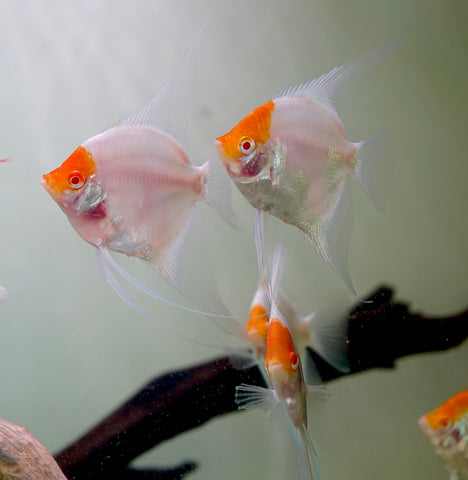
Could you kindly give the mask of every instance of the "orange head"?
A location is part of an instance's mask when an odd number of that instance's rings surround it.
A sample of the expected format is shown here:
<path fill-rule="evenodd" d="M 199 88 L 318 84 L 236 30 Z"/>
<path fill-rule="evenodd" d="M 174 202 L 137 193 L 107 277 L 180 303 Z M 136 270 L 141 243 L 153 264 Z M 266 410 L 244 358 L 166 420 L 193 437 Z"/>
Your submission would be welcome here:
<path fill-rule="evenodd" d="M 293 376 L 298 371 L 299 365 L 299 358 L 290 333 L 289 328 L 276 318 L 273 318 L 270 323 L 268 330 L 267 343 L 267 350 L 265 359 L 265 363 L 268 370 L 275 366 L 280 366 L 289 376 Z"/>
<path fill-rule="evenodd" d="M 265 157 L 262 153 L 261 147 L 269 140 L 270 136 L 271 117 L 275 105 L 273 101 L 270 101 L 265 104 L 255 109 L 248 115 L 228 133 L 217 138 L 215 142 L 216 147 L 221 160 L 228 172 L 233 177 L 255 177 L 261 172 L 264 166 Z"/>
<path fill-rule="evenodd" d="M 264 307 L 259 304 L 255 304 L 250 311 L 249 319 L 247 323 L 245 328 L 248 339 L 257 347 L 264 349 L 267 340 L 268 324 L 268 320 L 269 318 L 268 313 Z"/>
<path fill-rule="evenodd" d="M 468 391 L 463 391 L 458 393 L 452 397 L 433 411 L 424 416 L 431 428 L 435 429 L 444 428 L 453 424 L 463 416 L 468 413 Z"/>
<path fill-rule="evenodd" d="M 60 196 L 66 192 L 71 193 L 79 191 L 96 171 L 96 167 L 91 154 L 91 153 L 81 146 L 74 151 L 60 167 L 43 176 L 42 182 L 44 186 L 52 196 Z"/>

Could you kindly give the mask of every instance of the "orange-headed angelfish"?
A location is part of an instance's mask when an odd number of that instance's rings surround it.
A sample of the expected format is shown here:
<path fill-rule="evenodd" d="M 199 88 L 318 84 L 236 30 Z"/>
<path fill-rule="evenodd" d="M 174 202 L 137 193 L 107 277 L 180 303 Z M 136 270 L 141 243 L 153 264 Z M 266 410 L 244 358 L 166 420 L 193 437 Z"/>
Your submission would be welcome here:
<path fill-rule="evenodd" d="M 242 384 L 236 388 L 236 401 L 240 409 L 259 407 L 273 410 L 279 403 L 290 422 L 294 434 L 295 450 L 297 454 L 297 463 L 300 480 L 320 478 L 316 453 L 311 442 L 307 428 L 307 406 L 306 395 L 315 388 L 307 386 L 305 382 L 299 353 L 295 345 L 286 319 L 280 311 L 276 302 L 278 290 L 276 280 L 284 252 L 279 246 L 275 251 L 272 272 L 272 280 L 270 284 L 270 294 L 271 308 L 269 314 L 269 319 L 265 357 L 265 366 L 271 388 L 264 388 L 256 386 Z"/>
<path fill-rule="evenodd" d="M 300 316 L 284 294 L 278 290 L 277 295 L 277 303 L 281 312 L 287 320 L 294 341 L 301 355 L 308 355 L 307 348 L 312 349 L 334 368 L 344 373 L 349 372 L 347 332 L 349 313 L 349 302 L 344 294 L 335 295 L 332 302 L 327 303 L 306 316 Z M 257 211 L 256 216 L 261 218 L 255 224 L 254 236 L 260 275 L 259 283 L 250 306 L 249 318 L 245 328 L 245 333 L 248 339 L 255 349 L 259 360 L 263 363 L 266 351 L 269 315 L 271 307 L 270 294 L 270 282 L 277 283 L 279 279 L 271 279 L 270 276 L 266 238 L 263 227 L 264 223 L 261 217 L 265 217 L 261 211 Z M 275 275 L 280 277 L 282 273 L 282 261 L 276 268 Z M 312 382 L 315 369 L 313 366 L 311 372 L 307 372 L 307 380 Z"/>
<path fill-rule="evenodd" d="M 188 267 L 183 263 L 187 245 L 194 242 L 190 228 L 194 204 L 201 201 L 207 202 L 229 221 L 235 222 L 230 202 L 229 179 L 214 155 L 201 168 L 191 164 L 185 145 L 191 100 L 189 76 L 196 39 L 172 77 L 146 105 L 122 118 L 111 128 L 87 140 L 73 152 L 60 167 L 43 176 L 42 185 L 63 211 L 74 228 L 84 240 L 96 247 L 100 265 L 107 280 L 121 297 L 134 308 L 141 311 L 117 278 L 122 278 L 149 295 L 166 300 L 133 276 L 111 256 L 110 251 L 120 252 L 140 259 L 154 267 L 162 277 L 203 311 L 228 316 L 227 311 L 206 269 L 207 244 L 189 246 L 202 258 L 200 268 Z"/>
<path fill-rule="evenodd" d="M 420 418 L 418 422 L 423 432 L 430 442 L 445 466 L 451 472 L 450 480 L 468 480 L 468 390 L 456 394 L 434 410 Z"/>
<path fill-rule="evenodd" d="M 388 185 L 391 171 L 385 146 L 385 136 L 380 134 L 363 141 L 353 142 L 347 138 L 344 128 L 344 115 L 349 114 L 350 101 L 355 95 L 355 87 L 363 70 L 397 42 L 393 42 L 388 45 L 371 51 L 355 61 L 350 61 L 311 81 L 284 90 L 273 99 L 252 111 L 229 132 L 217 138 L 215 142 L 220 159 L 234 183 L 249 203 L 257 209 L 264 210 L 301 230 L 322 258 L 343 280 L 350 290 L 354 293 L 347 257 L 352 226 L 351 202 L 348 178 L 355 177 L 367 195 L 378 207 L 382 207 L 382 196 Z"/>

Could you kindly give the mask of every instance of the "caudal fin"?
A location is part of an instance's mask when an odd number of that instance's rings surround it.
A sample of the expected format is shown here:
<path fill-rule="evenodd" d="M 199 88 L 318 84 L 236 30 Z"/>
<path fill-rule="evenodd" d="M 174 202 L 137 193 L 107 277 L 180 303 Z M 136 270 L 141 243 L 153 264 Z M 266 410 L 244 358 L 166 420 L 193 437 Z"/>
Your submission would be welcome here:
<path fill-rule="evenodd" d="M 296 428 L 297 455 L 298 477 L 301 480 L 320 480 L 321 478 L 318 463 L 318 459 L 306 426 L 303 424 L 300 428 Z"/>
<path fill-rule="evenodd" d="M 389 127 L 369 138 L 358 143 L 359 149 L 359 154 L 354 176 L 367 196 L 379 211 L 384 211 L 386 202 L 394 177 L 394 165 L 389 132 Z"/>
<path fill-rule="evenodd" d="M 202 167 L 205 174 L 205 200 L 210 205 L 234 228 L 238 228 L 238 222 L 232 206 L 232 193 L 230 180 L 228 174 L 216 155 L 212 155 Z"/>

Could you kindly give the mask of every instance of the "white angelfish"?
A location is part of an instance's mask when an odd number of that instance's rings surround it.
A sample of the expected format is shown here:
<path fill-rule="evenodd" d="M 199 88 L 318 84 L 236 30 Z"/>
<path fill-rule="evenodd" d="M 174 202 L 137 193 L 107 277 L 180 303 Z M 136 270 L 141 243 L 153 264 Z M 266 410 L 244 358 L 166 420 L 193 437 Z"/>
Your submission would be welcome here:
<path fill-rule="evenodd" d="M 383 207 L 382 196 L 388 188 L 392 170 L 384 131 L 362 141 L 351 142 L 345 134 L 346 120 L 352 120 L 349 107 L 356 96 L 356 88 L 364 69 L 397 44 L 400 40 L 395 40 L 310 81 L 285 89 L 273 99 L 249 113 L 232 130 L 216 139 L 215 144 L 221 161 L 234 183 L 249 203 L 257 209 L 263 210 L 302 231 L 321 257 L 339 275 L 350 290 L 355 293 L 348 267 L 348 254 L 352 224 L 352 215 L 349 178 L 354 177 L 377 208 Z"/>
<path fill-rule="evenodd" d="M 214 156 L 200 167 L 191 164 L 186 147 L 186 139 L 191 101 L 190 80 L 194 47 L 198 36 L 171 78 L 147 104 L 116 122 L 114 126 L 87 140 L 73 152 L 60 167 L 43 176 L 42 185 L 66 215 L 71 224 L 83 239 L 95 247 L 102 270 L 107 280 L 118 294 L 135 310 L 142 311 L 119 280 L 125 280 L 146 294 L 173 303 L 134 277 L 112 257 L 111 252 L 118 252 L 140 259 L 154 267 L 165 280 L 201 310 L 185 308 L 199 313 L 208 313 L 217 325 L 228 331 L 237 328 L 218 293 L 209 268 L 209 249 L 206 244 L 192 245 L 191 228 L 194 206 L 198 202 L 206 202 L 216 209 L 229 223 L 236 224 L 231 205 L 231 195 L 228 176 Z M 189 249 L 196 250 L 200 268 L 189 267 L 186 262 Z"/>
<path fill-rule="evenodd" d="M 317 456 L 309 435 L 307 427 L 307 395 L 312 392 L 324 392 L 321 386 L 312 387 L 305 384 L 299 352 L 295 346 L 287 320 L 280 311 L 277 304 L 278 290 L 277 278 L 284 255 L 284 249 L 277 248 L 274 257 L 270 287 L 270 296 L 271 306 L 269 318 L 265 359 L 265 364 L 271 388 L 264 388 L 256 386 L 242 384 L 236 388 L 236 401 L 240 409 L 259 407 L 275 411 L 277 407 L 283 409 L 289 420 L 296 446 L 298 471 L 300 480 L 320 480 Z"/>

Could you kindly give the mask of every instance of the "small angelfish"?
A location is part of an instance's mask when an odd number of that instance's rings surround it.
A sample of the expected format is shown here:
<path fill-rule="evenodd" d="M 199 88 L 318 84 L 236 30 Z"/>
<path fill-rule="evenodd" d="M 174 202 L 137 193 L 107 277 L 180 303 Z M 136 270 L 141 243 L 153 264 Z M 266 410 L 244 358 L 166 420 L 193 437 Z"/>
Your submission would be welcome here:
<path fill-rule="evenodd" d="M 299 353 L 295 346 L 287 320 L 280 311 L 277 304 L 278 287 L 276 282 L 278 269 L 284 254 L 281 248 L 276 248 L 272 271 L 272 281 L 270 285 L 270 300 L 271 304 L 266 345 L 265 364 L 271 389 L 242 384 L 236 388 L 236 401 L 240 409 L 259 407 L 272 410 L 279 405 L 287 417 L 294 435 L 295 449 L 297 456 L 298 473 L 301 480 L 311 479 L 320 479 L 317 457 L 307 429 L 307 394 L 313 391 L 315 387 L 309 387 L 305 382 Z"/>
<path fill-rule="evenodd" d="M 468 480 L 468 390 L 456 394 L 449 399 L 433 411 L 421 417 L 418 422 L 423 432 L 428 439 L 439 456 L 441 460 L 450 473 L 450 480 Z"/>
<path fill-rule="evenodd" d="M 112 127 L 82 143 L 65 161 L 60 167 L 43 176 L 42 185 L 65 214 L 73 227 L 85 241 L 96 247 L 99 263 L 107 280 L 118 294 L 134 309 L 141 310 L 118 280 L 119 276 L 147 294 L 172 302 L 152 290 L 125 270 L 113 257 L 110 252 L 118 252 L 140 259 L 154 267 L 166 281 L 205 312 L 228 316 L 227 311 L 205 269 L 191 270 L 184 263 L 185 248 L 192 240 L 189 234 L 194 205 L 201 201 L 207 202 L 231 223 L 235 222 L 230 202 L 229 178 L 213 155 L 202 167 L 191 165 L 185 144 L 191 101 L 189 75 L 192 63 L 192 55 L 196 39 L 171 78 L 146 105 L 122 118 Z M 203 256 L 207 245 L 196 245 L 195 249 Z"/>
<path fill-rule="evenodd" d="M 300 354 L 308 358 L 307 348 L 310 348 L 320 355 L 324 360 L 338 370 L 345 373 L 349 371 L 347 336 L 347 329 L 350 307 L 343 295 L 335 295 L 333 301 L 315 310 L 305 317 L 300 316 L 284 294 L 279 290 L 277 300 L 280 310 L 288 320 L 288 325 L 291 330 L 291 334 Z M 270 305 L 270 274 L 268 270 L 267 252 L 263 230 L 263 221 L 256 221 L 254 234 L 260 275 L 258 286 L 251 303 L 248 322 L 245 327 L 245 333 L 247 338 L 256 350 L 258 358 L 264 360 L 266 352 Z M 275 275 L 282 276 L 282 269 L 277 267 Z M 256 216 L 263 216 L 262 211 L 257 211 Z M 307 380 L 313 380 L 309 376 L 307 371 Z M 274 284 L 279 279 L 272 279 Z M 315 371 L 313 367 L 311 374 Z"/>
<path fill-rule="evenodd" d="M 391 171 L 385 149 L 385 136 L 380 133 L 366 140 L 354 143 L 347 138 L 344 127 L 346 110 L 356 94 L 355 89 L 362 71 L 397 42 L 371 51 L 355 61 L 350 61 L 313 80 L 284 90 L 271 100 L 255 109 L 226 134 L 217 138 L 215 144 L 221 161 L 234 183 L 249 203 L 257 209 L 263 210 L 296 227 L 303 232 L 322 258 L 343 280 L 350 290 L 355 294 L 348 266 L 348 253 L 352 223 L 349 177 L 354 177 L 367 195 L 378 208 L 382 206 L 382 194 L 389 181 Z"/>

